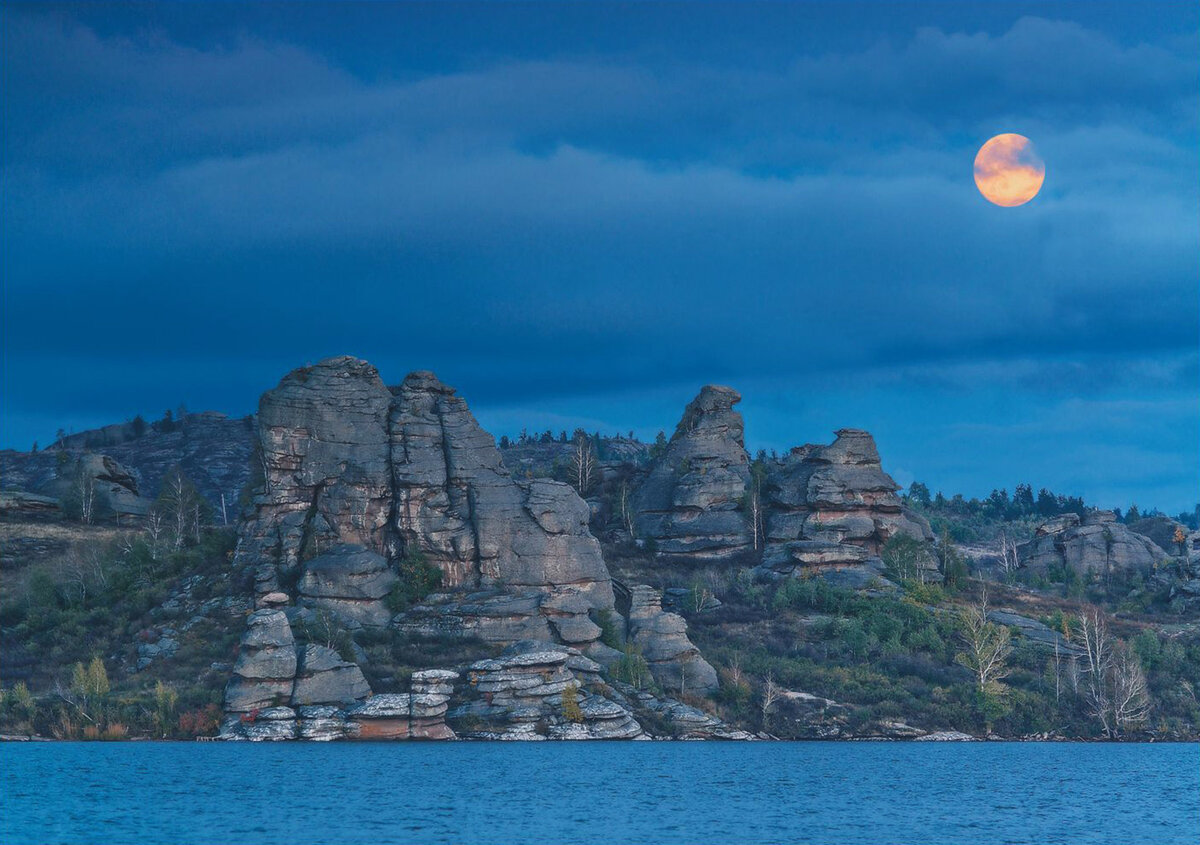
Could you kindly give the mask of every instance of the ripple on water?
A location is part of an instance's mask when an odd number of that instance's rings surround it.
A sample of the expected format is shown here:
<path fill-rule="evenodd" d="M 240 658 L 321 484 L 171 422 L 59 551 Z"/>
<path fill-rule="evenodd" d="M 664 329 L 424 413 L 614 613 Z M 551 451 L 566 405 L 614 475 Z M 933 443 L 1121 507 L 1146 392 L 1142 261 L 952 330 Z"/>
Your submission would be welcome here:
<path fill-rule="evenodd" d="M 675 843 L 696 841 L 862 843 L 893 841 L 986 842 L 1195 843 L 1200 809 L 1200 745 L 804 743 L 640 743 L 525 745 L 501 744 L 293 744 L 262 746 L 167 743 L 88 744 L 48 743 L 0 745 L 0 841 L 9 845 L 48 845 L 106 841 L 136 843 L 359 843 L 542 843 L 556 840 Z"/>

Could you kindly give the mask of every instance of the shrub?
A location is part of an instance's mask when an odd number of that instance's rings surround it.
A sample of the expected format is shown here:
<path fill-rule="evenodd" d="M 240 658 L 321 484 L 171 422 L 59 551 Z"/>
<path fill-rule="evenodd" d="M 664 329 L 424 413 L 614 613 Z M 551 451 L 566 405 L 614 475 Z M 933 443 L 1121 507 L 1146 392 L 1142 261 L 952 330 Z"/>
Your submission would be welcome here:
<path fill-rule="evenodd" d="M 596 623 L 601 629 L 600 641 L 605 645 L 616 650 L 621 650 L 622 646 L 620 633 L 612 611 L 607 609 L 601 609 L 596 614 Z"/>
<path fill-rule="evenodd" d="M 422 554 L 415 550 L 409 550 L 399 562 L 398 566 L 400 578 L 384 600 L 388 608 L 394 613 L 398 613 L 421 601 L 442 584 L 442 572 L 438 567 L 428 562 Z"/>
<path fill-rule="evenodd" d="M 574 723 L 580 723 L 584 721 L 584 715 L 579 704 L 578 689 L 577 685 L 569 685 L 563 691 L 561 695 L 561 709 L 563 718 Z"/>
<path fill-rule="evenodd" d="M 639 689 L 649 686 L 652 680 L 648 664 L 638 648 L 631 643 L 627 643 L 622 656 L 610 670 L 614 678 Z"/>

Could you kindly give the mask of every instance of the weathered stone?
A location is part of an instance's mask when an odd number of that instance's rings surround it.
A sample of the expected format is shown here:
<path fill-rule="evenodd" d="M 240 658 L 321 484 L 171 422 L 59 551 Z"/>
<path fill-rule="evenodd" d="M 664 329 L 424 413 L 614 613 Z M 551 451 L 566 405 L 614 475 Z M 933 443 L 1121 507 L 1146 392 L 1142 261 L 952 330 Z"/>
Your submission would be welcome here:
<path fill-rule="evenodd" d="M 398 580 L 397 574 L 391 569 L 383 556 L 362 547 L 342 544 L 304 564 L 304 574 L 299 585 L 302 603 L 307 606 L 325 609 L 335 614 L 348 626 L 385 627 L 391 620 L 393 615 L 383 600 Z"/>
<path fill-rule="evenodd" d="M 235 566 L 265 569 L 257 578 L 260 592 L 277 592 L 282 572 L 295 571 L 303 558 L 343 542 L 382 552 L 390 497 L 389 446 L 387 425 L 391 396 L 373 367 L 352 357 L 339 357 L 293 371 L 261 398 L 258 419 L 265 488 L 254 500 L 253 516 L 243 527 L 234 559 Z"/>
<path fill-rule="evenodd" d="M 42 485 L 35 491 L 61 501 L 72 498 L 79 499 L 85 489 L 92 496 L 93 515 L 143 516 L 149 512 L 153 501 L 139 495 L 139 485 L 133 474 L 114 458 L 107 455 L 83 452 Z"/>
<path fill-rule="evenodd" d="M 815 566 L 830 568 L 857 564 L 853 562 L 824 562 L 814 548 L 795 547 L 786 550 L 778 547 L 800 540 L 859 546 L 870 555 L 878 555 L 886 541 L 899 533 L 932 541 L 932 530 L 925 519 L 906 508 L 897 493 L 899 486 L 882 470 L 876 444 L 869 433 L 855 429 L 840 429 L 830 446 L 807 445 L 795 448 L 787 457 L 772 468 L 767 480 L 766 557 L 768 561 L 804 554 L 816 554 Z"/>
<path fill-rule="evenodd" d="M 226 689 L 225 710 L 232 713 L 243 713 L 285 703 L 290 699 L 297 666 L 297 656 L 293 634 L 285 614 L 277 610 L 259 610 L 249 615 L 247 628 L 242 638 L 238 659 L 233 667 L 233 675 Z"/>
<path fill-rule="evenodd" d="M 744 447 L 742 417 L 732 407 L 741 400 L 739 394 L 728 387 L 709 385 L 688 405 L 664 453 L 653 464 L 648 475 L 636 491 L 633 502 L 637 537 L 654 539 L 660 554 L 698 560 L 726 559 L 750 548 L 752 543 L 748 521 L 739 507 L 750 479 L 749 460 Z"/>
<path fill-rule="evenodd" d="M 411 714 L 411 694 L 402 694 L 386 693 L 373 695 L 362 703 L 348 709 L 347 714 L 351 719 L 399 718 L 408 718 Z"/>
<path fill-rule="evenodd" d="M 1059 633 L 1040 622 L 1007 609 L 996 609 L 988 612 L 988 617 L 993 623 L 1016 629 L 1023 641 L 1034 647 L 1053 653 L 1056 648 L 1061 656 L 1083 656 L 1085 652 L 1082 648 L 1072 643 Z"/>
<path fill-rule="evenodd" d="M 665 689 L 678 691 L 707 692 L 716 689 L 718 682 L 716 672 L 687 637 L 685 620 L 679 615 L 662 610 L 660 593 L 648 585 L 637 585 L 630 588 L 630 607 L 628 621 L 630 642 L 641 651 L 656 681 Z"/>
<path fill-rule="evenodd" d="M 1132 570 L 1153 570 L 1155 566 L 1170 558 L 1169 554 L 1147 537 L 1129 530 L 1125 525 L 1117 522 L 1112 511 L 1090 511 L 1079 521 L 1057 518 L 1040 526 L 1033 539 L 1018 547 L 1018 557 L 1022 566 L 1041 573 L 1052 567 L 1069 567 L 1078 574 L 1096 573 L 1102 576 L 1113 571 Z"/>
<path fill-rule="evenodd" d="M 297 721 L 293 719 L 267 720 L 255 719 L 235 715 L 226 718 L 222 723 L 219 734 L 222 739 L 234 741 L 240 740 L 249 741 L 283 741 L 296 739 L 298 735 Z"/>
<path fill-rule="evenodd" d="M 317 704 L 347 704 L 367 698 L 372 693 L 358 665 L 344 661 L 333 649 L 309 643 L 302 652 L 292 696 L 293 706 Z"/>
<path fill-rule="evenodd" d="M 1171 518 L 1163 516 L 1142 518 L 1126 526 L 1132 531 L 1148 538 L 1160 548 L 1176 556 L 1186 556 L 1187 536 L 1191 532 L 1188 527 Z M 1182 543 L 1178 538 L 1183 537 Z"/>

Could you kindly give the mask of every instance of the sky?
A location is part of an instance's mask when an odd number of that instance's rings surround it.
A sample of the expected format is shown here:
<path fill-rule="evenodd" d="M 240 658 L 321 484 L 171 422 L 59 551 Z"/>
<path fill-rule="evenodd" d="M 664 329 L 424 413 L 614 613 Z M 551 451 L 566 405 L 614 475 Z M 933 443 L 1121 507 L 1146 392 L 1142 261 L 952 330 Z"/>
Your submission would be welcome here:
<path fill-rule="evenodd" d="M 737 387 L 751 450 L 830 441 L 838 427 L 870 429 L 895 479 L 971 496 L 1026 482 L 1108 506 L 1190 510 L 1200 497 L 1200 12 L 1196 3 L 784 3 L 780 4 L 3 4 L 3 392 L 0 447 L 27 449 L 33 441 L 179 406 L 243 415 L 291 368 L 341 353 L 369 359 L 392 384 L 414 369 L 431 369 L 459 392 L 494 435 L 529 429 L 671 432 L 685 405 L 706 382 Z M 1042 193 L 1024 207 L 988 204 L 973 186 L 973 156 L 986 139 L 1007 131 L 1029 136 L 1047 167 Z"/>

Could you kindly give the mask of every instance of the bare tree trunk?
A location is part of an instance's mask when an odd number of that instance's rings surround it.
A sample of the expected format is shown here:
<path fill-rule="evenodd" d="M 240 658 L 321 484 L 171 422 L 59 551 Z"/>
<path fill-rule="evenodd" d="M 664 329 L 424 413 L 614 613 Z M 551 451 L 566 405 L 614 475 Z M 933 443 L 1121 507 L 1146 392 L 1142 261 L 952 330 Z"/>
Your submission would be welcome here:
<path fill-rule="evenodd" d="M 1113 661 L 1111 637 L 1099 611 L 1093 608 L 1081 614 L 1079 623 L 1080 637 L 1086 656 L 1087 685 L 1086 690 L 1088 704 L 1093 716 L 1099 721 L 1106 737 L 1114 737 L 1116 729 L 1111 717 L 1111 704 L 1109 692 L 1109 677 Z"/>

